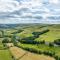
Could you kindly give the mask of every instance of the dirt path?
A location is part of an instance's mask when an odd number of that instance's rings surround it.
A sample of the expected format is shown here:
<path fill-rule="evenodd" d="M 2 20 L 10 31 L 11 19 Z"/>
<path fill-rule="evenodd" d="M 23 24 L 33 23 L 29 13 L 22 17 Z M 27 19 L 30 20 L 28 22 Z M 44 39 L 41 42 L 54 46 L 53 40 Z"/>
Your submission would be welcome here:
<path fill-rule="evenodd" d="M 48 56 L 36 54 L 29 52 L 26 51 L 20 48 L 16 47 L 10 47 L 10 50 L 14 57 L 18 60 L 56 60 L 53 58 Z"/>

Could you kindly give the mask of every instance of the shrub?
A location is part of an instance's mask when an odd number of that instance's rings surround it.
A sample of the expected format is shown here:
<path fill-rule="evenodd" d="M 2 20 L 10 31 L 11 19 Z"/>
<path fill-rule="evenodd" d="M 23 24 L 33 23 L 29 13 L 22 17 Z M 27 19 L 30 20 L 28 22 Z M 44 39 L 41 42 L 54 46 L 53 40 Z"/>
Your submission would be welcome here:
<path fill-rule="evenodd" d="M 58 39 L 54 41 L 55 44 L 60 45 L 60 39 Z"/>
<path fill-rule="evenodd" d="M 49 43 L 49 47 L 54 47 L 54 43 Z"/>

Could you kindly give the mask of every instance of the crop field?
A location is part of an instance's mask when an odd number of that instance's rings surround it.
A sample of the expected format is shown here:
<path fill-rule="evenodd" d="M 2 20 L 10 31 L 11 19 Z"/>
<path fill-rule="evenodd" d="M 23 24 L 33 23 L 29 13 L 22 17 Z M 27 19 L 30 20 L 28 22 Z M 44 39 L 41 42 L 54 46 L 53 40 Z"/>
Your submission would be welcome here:
<path fill-rule="evenodd" d="M 35 59 L 33 58 L 35 56 L 33 56 L 34 54 L 41 55 L 45 55 L 42 57 L 46 56 L 50 56 L 49 57 L 54 59 L 52 60 L 57 59 L 55 60 L 60 60 L 60 25 L 55 25 L 51 24 L 53 25 L 43 24 L 25 24 L 27 25 L 23 24 L 22 25 L 18 25 L 18 26 L 13 28 L 9 28 L 5 29 L 7 28 L 1 29 L 0 27 L 0 60 L 12 60 L 16 58 L 14 57 L 19 58 L 21 54 L 24 54 L 22 53 L 28 51 L 29 54 L 26 55 L 31 56 L 33 59 L 31 59 L 31 60 Z M 24 56 L 25 57 L 20 60 L 24 60 L 26 58 L 27 58 L 27 59 L 26 60 L 30 59 L 28 58 Z M 9 44 L 13 44 L 13 47 L 12 45 L 10 46 L 6 46 Z M 21 49 L 25 51 L 21 52 L 20 51 L 22 50 Z M 46 59 L 42 59 L 41 57 L 41 60 L 45 60 Z M 40 60 L 39 56 L 37 59 L 39 59 Z M 28 55 L 30 54 L 32 54 L 32 55 Z M 17 52 L 16 50 L 17 48 Z M 11 55 L 10 53 L 11 51 Z M 5 58 L 2 58 L 3 57 Z"/>

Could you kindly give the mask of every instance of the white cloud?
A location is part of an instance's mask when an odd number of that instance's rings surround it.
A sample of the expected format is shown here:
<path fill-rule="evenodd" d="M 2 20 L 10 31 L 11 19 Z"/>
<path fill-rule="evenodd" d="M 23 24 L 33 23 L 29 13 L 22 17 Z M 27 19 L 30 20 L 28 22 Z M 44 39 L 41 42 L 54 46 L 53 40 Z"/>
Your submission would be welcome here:
<path fill-rule="evenodd" d="M 10 12 L 16 10 L 18 8 L 19 4 L 17 1 L 11 0 L 0 0 L 0 12 Z"/>
<path fill-rule="evenodd" d="M 59 0 L 49 0 L 50 3 L 54 4 L 58 4 L 59 2 Z"/>
<path fill-rule="evenodd" d="M 43 24 L 43 21 L 47 23 L 48 21 L 51 21 L 47 19 L 48 16 L 55 15 L 60 15 L 59 11 L 60 13 L 60 1 L 58 0 L 0 0 L 0 23 L 3 23 L 4 20 L 4 23 L 19 23 L 19 22 L 22 23 L 26 23 L 24 22 L 29 23 L 29 22 L 31 23 L 35 22 L 33 23 L 38 22 L 42 22 Z M 43 19 L 39 18 L 42 17 L 43 17 Z M 55 21 L 55 20 L 54 19 L 54 21 Z M 11 21 L 12 21 L 13 22 L 11 22 Z M 50 23 L 51 23 L 52 22 L 50 22 Z"/>

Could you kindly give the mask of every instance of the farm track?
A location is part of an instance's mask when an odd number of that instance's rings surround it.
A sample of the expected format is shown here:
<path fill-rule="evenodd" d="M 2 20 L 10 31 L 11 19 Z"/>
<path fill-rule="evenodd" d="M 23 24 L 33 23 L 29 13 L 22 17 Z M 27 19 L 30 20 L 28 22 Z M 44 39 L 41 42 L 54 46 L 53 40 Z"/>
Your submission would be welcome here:
<path fill-rule="evenodd" d="M 29 52 L 17 47 L 13 46 L 14 47 L 10 47 L 10 50 L 12 54 L 15 58 L 17 60 L 56 60 L 53 58 L 48 56 L 36 54 Z"/>

